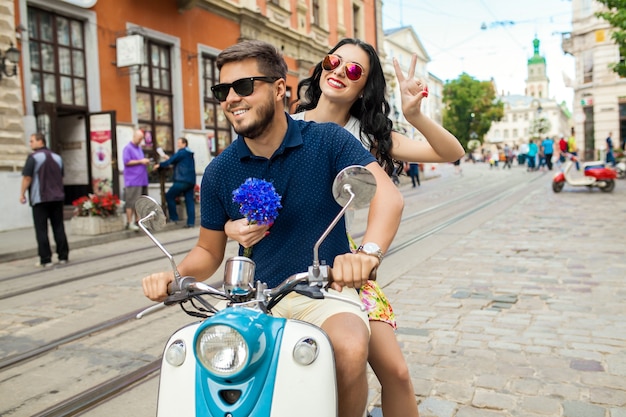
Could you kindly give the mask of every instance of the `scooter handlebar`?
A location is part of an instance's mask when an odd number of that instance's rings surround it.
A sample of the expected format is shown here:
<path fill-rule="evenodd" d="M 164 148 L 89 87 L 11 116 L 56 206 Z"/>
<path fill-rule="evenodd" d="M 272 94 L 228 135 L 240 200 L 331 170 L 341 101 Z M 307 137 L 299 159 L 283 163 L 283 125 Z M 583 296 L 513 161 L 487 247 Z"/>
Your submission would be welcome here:
<path fill-rule="evenodd" d="M 167 306 L 170 305 L 182 302 L 196 295 L 200 295 L 205 294 L 228 298 L 225 292 L 219 290 L 203 282 L 196 281 L 196 279 L 190 276 L 186 276 L 177 281 L 176 279 L 168 284 L 168 293 L 169 295 L 163 303 Z"/>

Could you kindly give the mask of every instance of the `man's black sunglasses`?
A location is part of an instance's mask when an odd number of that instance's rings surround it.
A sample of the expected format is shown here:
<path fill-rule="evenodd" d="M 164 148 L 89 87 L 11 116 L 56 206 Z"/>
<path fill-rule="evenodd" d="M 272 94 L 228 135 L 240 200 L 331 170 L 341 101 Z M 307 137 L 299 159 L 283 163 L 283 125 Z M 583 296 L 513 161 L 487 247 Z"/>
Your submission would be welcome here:
<path fill-rule="evenodd" d="M 254 82 L 255 80 L 272 83 L 279 79 L 278 77 L 256 76 L 254 77 L 250 77 L 239 79 L 231 83 L 224 83 L 215 85 L 211 87 L 214 97 L 220 102 L 224 102 L 227 98 L 231 87 L 234 89 L 235 93 L 241 97 L 250 96 L 254 91 Z"/>

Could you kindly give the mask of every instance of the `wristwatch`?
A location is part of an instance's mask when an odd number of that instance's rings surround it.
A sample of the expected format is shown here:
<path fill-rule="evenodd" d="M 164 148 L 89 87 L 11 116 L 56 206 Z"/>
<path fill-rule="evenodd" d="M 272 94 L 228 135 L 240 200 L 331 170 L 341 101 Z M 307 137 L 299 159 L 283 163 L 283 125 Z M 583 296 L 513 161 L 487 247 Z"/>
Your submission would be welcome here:
<path fill-rule="evenodd" d="M 371 242 L 367 242 L 358 247 L 357 252 L 361 252 L 368 255 L 377 257 L 379 261 L 379 264 L 382 263 L 383 255 L 383 253 L 379 246 L 375 243 Z"/>

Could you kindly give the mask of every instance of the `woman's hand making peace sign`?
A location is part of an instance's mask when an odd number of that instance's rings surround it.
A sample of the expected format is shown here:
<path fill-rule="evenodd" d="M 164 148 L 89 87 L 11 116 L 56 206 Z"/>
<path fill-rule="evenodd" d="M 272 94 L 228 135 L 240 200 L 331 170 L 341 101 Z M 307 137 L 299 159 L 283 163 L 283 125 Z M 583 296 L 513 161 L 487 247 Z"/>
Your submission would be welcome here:
<path fill-rule="evenodd" d="M 415 117 L 421 113 L 421 102 L 423 98 L 428 97 L 428 89 L 427 85 L 414 77 L 417 57 L 414 53 L 407 76 L 405 77 L 396 58 L 393 59 L 393 63 L 400 90 L 402 107 L 403 114 L 408 121 Z"/>

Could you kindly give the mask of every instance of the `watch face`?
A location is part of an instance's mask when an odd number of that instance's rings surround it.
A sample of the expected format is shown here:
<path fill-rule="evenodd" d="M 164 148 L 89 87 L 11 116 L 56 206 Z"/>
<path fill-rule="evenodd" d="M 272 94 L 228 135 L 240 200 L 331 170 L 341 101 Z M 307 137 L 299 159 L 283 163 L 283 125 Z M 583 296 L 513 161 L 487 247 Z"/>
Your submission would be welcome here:
<path fill-rule="evenodd" d="M 379 250 L 380 252 L 380 247 L 376 244 L 371 242 L 369 242 L 363 245 L 363 251 L 367 253 L 376 254 Z"/>

